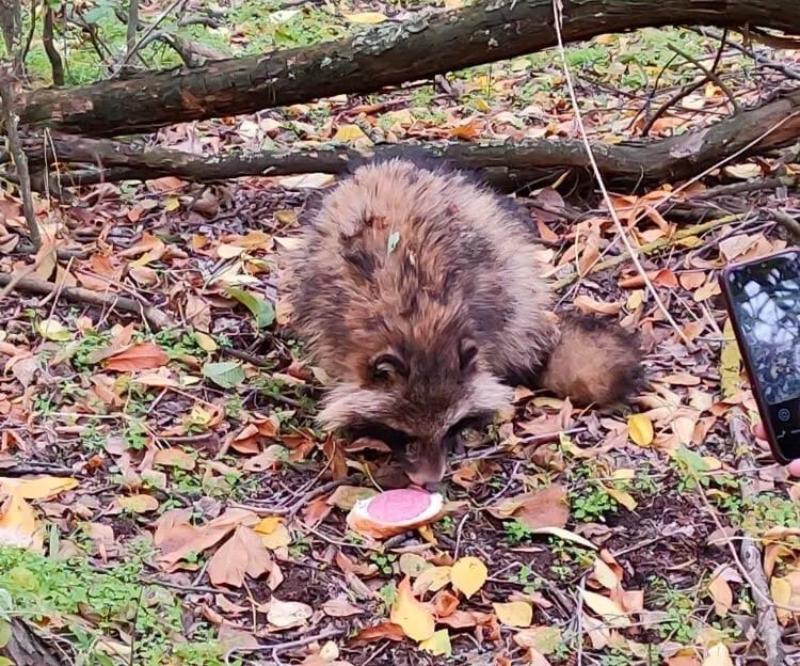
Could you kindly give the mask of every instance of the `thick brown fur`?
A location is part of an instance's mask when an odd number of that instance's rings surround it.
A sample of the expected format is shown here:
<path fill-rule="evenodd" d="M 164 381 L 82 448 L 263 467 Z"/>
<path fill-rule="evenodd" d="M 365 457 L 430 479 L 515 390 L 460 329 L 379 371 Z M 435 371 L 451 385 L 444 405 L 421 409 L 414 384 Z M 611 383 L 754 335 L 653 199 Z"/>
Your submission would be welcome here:
<path fill-rule="evenodd" d="M 621 332 L 574 320 L 560 329 L 552 316 L 550 290 L 541 278 L 535 239 L 525 221 L 510 209 L 507 201 L 460 173 L 398 159 L 362 166 L 327 195 L 304 235 L 301 246 L 289 257 L 285 281 L 295 330 L 306 343 L 315 364 L 321 366 L 334 380 L 319 419 L 330 428 L 347 427 L 379 434 L 398 445 L 412 480 L 441 477 L 447 444 L 464 420 L 485 417 L 510 404 L 512 393 L 508 378 L 537 375 L 544 368 L 545 385 L 582 403 L 608 403 L 623 396 L 628 379 L 638 375 L 639 357 Z"/>

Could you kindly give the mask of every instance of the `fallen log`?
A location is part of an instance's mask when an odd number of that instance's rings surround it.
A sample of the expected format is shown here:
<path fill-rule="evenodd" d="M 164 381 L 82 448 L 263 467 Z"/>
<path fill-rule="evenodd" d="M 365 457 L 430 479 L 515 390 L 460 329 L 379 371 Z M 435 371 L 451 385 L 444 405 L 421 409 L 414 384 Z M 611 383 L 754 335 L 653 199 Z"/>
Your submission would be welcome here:
<path fill-rule="evenodd" d="M 511 189 L 533 182 L 550 179 L 570 168 L 579 177 L 589 177 L 587 155 L 579 140 L 527 140 L 516 142 L 454 142 L 415 144 L 378 144 L 366 151 L 347 147 L 312 147 L 212 157 L 205 157 L 171 149 L 149 148 L 107 139 L 93 139 L 58 134 L 44 142 L 41 138 L 25 140 L 25 148 L 34 166 L 41 168 L 45 145 L 49 150 L 48 163 L 97 165 L 100 169 L 85 171 L 71 180 L 69 171 L 61 169 L 61 184 L 89 184 L 101 181 L 140 180 L 169 175 L 195 181 L 225 180 L 242 176 L 283 176 L 318 172 L 340 174 L 371 155 L 383 157 L 418 155 L 444 159 L 459 167 L 483 171 L 490 182 L 504 189 Z M 790 144 L 800 139 L 800 94 L 800 89 L 763 106 L 748 110 L 704 128 L 666 139 L 608 144 L 596 143 L 593 149 L 603 175 L 612 186 L 629 188 L 644 183 L 673 182 L 691 177 L 734 156 L 759 153 Z"/>
<path fill-rule="evenodd" d="M 447 12 L 423 13 L 403 23 L 389 22 L 342 40 L 323 43 L 311 47 L 279 50 L 255 56 L 213 62 L 195 69 L 182 68 L 68 89 L 40 89 L 27 94 L 18 113 L 23 124 L 94 136 L 108 136 L 145 131 L 179 122 L 239 114 L 345 93 L 364 93 L 449 71 L 526 54 L 556 45 L 551 0 L 485 0 L 469 7 Z M 600 34 L 676 24 L 712 25 L 727 28 L 754 26 L 800 34 L 800 12 L 796 11 L 796 0 L 718 0 L 710 3 L 691 0 L 575 0 L 565 3 L 562 33 L 565 41 L 585 40 Z"/>

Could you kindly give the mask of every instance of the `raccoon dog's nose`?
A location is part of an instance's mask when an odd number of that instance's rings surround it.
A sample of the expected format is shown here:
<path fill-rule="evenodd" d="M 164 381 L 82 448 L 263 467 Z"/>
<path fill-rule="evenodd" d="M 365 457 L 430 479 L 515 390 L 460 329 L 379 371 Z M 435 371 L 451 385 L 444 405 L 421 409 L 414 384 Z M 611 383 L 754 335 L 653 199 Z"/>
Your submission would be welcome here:
<path fill-rule="evenodd" d="M 423 471 L 415 471 L 406 473 L 411 482 L 415 485 L 432 493 L 438 491 L 441 486 L 441 477 L 444 475 L 436 475 Z"/>

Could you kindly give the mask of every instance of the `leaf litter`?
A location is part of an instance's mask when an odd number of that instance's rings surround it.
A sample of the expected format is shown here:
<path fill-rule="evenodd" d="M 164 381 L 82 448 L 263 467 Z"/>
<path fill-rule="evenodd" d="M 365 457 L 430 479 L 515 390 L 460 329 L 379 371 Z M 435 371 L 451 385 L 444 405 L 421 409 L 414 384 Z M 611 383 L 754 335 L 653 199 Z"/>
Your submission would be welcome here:
<path fill-rule="evenodd" d="M 287 646 L 307 635 L 323 637 L 280 653 L 283 662 L 314 664 L 435 664 L 451 655 L 466 663 L 491 653 L 496 663 L 563 664 L 581 653 L 598 663 L 646 663 L 647 657 L 672 665 L 724 666 L 760 655 L 751 592 L 724 540 L 757 540 L 786 646 L 795 650 L 800 592 L 798 489 L 752 445 L 759 468 L 745 472 L 759 491 L 747 502 L 738 490 L 737 461 L 725 420 L 734 405 L 755 413 L 715 279 L 725 262 L 758 256 L 787 245 L 781 229 L 759 211 L 798 206 L 796 191 L 759 190 L 710 199 L 722 212 L 739 217 L 708 232 L 691 230 L 704 215 L 692 197 L 731 179 L 758 178 L 762 165 L 744 159 L 675 196 L 672 184 L 635 194 L 615 193 L 612 204 L 638 245 L 666 243 L 643 258 L 648 273 L 697 347 L 689 350 L 667 328 L 627 262 L 599 269 L 618 249 L 607 211 L 597 200 L 573 197 L 558 183 L 516 197 L 541 238 L 549 276 L 581 278 L 562 291 L 564 303 L 642 332 L 652 382 L 626 411 L 582 412 L 562 401 L 519 390 L 515 413 L 467 445 L 468 459 L 454 462 L 446 497 L 457 506 L 432 526 L 378 541 L 348 532 L 344 518 L 355 503 L 383 484 L 388 454 L 378 446 L 351 447 L 319 436 L 312 421 L 322 376 L 281 332 L 289 314 L 275 293 L 275 251 L 296 243 L 296 224 L 312 192 L 336 180 L 325 173 L 275 179 L 247 178 L 222 186 L 193 185 L 172 177 L 124 188 L 106 184 L 82 191 L 88 208 L 38 199 L 44 215 L 75 228 L 88 210 L 98 220 L 96 238 L 75 242 L 89 257 L 64 263 L 49 248 L 38 268 L 90 289 L 132 295 L 179 315 L 176 331 L 154 331 L 136 317 L 17 294 L 0 301 L 6 325 L 0 333 L 0 559 L 0 589 L 16 589 L 14 603 L 53 613 L 51 629 L 72 640 L 83 631 L 109 659 L 128 664 L 130 645 L 148 663 L 222 664 L 229 645 Z M 154 140 L 161 145 L 182 145 L 195 133 L 202 144 L 236 150 L 252 145 L 314 146 L 326 140 L 361 148 L 375 143 L 447 138 L 460 141 L 574 136 L 559 70 L 534 56 L 453 75 L 451 96 L 428 85 L 367 98 L 346 96 L 240 118 L 171 128 Z M 605 92 L 588 96 L 595 139 L 634 138 L 643 121 L 623 100 L 646 101 L 612 53 L 627 51 L 644 60 L 641 71 L 653 78 L 664 65 L 650 31 L 596 40 L 572 52 Z M 79 608 L 50 597 L 18 592 L 40 588 L 39 574 L 65 576 L 55 558 L 72 558 L 70 585 L 143 595 L 138 614 L 93 596 Z M 663 116 L 651 134 L 669 137 L 678 127 L 702 125 L 722 94 L 711 86 Z M 348 30 L 395 20 L 397 6 L 359 2 L 331 20 Z M 14 196 L 2 193 L 1 239 L 19 238 Z M 172 644 L 175 635 L 216 655 L 203 662 Z M 0 269 L 10 273 L 27 264 L 21 255 L 3 254 Z M 271 20 L 283 25 L 301 16 L 274 12 Z M 680 70 L 667 65 L 664 73 L 678 86 Z M 232 41 L 237 50 L 253 39 L 245 33 Z M 168 622 L 177 612 L 192 622 Z M 731 60 L 730 76 L 743 76 Z M 672 209 L 658 204 L 673 195 Z"/>

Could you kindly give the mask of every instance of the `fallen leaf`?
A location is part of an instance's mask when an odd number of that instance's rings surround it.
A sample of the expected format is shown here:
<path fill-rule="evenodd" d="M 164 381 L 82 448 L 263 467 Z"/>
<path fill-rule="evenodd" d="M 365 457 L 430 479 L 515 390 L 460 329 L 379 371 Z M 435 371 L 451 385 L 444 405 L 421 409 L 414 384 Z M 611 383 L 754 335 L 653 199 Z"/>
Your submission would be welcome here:
<path fill-rule="evenodd" d="M 352 638 L 351 643 L 354 646 L 363 645 L 367 643 L 379 640 L 390 640 L 398 643 L 404 639 L 404 635 L 402 627 L 391 622 L 383 622 L 381 624 L 365 628 L 361 630 Z"/>
<path fill-rule="evenodd" d="M 370 488 L 356 486 L 342 485 L 337 487 L 333 494 L 328 498 L 327 503 L 344 511 L 350 511 L 358 501 L 375 496 L 377 493 L 374 489 Z"/>
<path fill-rule="evenodd" d="M 138 514 L 154 511 L 159 508 L 159 503 L 157 499 L 151 495 L 141 494 L 119 497 L 115 499 L 114 506 L 120 510 Z"/>
<path fill-rule="evenodd" d="M 527 648 L 532 648 L 545 655 L 554 653 L 558 649 L 561 644 L 561 632 L 558 627 L 535 626 L 521 631 L 514 635 L 514 640 L 519 646 Z"/>
<path fill-rule="evenodd" d="M 243 367 L 240 363 L 232 361 L 225 361 L 223 362 L 209 362 L 204 364 L 202 368 L 202 375 L 222 388 L 227 389 L 235 388 L 245 380 L 245 375 Z"/>
<path fill-rule="evenodd" d="M 710 648 L 706 657 L 702 663 L 702 666 L 734 666 L 734 665 L 727 647 L 722 643 L 717 643 Z"/>
<path fill-rule="evenodd" d="M 455 611 L 459 603 L 458 597 L 446 590 L 439 590 L 434 597 L 432 601 L 437 618 L 440 619 L 452 615 Z"/>
<path fill-rule="evenodd" d="M 629 511 L 633 511 L 637 506 L 636 500 L 627 492 L 616 487 L 603 484 L 600 484 L 605 491 L 616 501 L 623 506 Z"/>
<path fill-rule="evenodd" d="M 451 566 L 450 576 L 453 587 L 464 594 L 468 598 L 477 592 L 482 587 L 486 580 L 488 575 L 488 570 L 482 561 L 475 557 L 468 556 L 459 559 Z"/>
<path fill-rule="evenodd" d="M 25 499 L 50 499 L 62 492 L 77 488 L 79 483 L 76 479 L 69 477 L 42 476 L 34 478 L 6 478 L 0 477 L 0 494 L 13 494 Z"/>
<path fill-rule="evenodd" d="M 0 503 L 0 545 L 31 549 L 38 552 L 42 549 L 43 536 L 38 525 L 33 507 L 20 496 L 12 494 L 7 496 Z"/>
<path fill-rule="evenodd" d="M 596 550 L 598 548 L 591 541 L 569 530 L 557 527 L 542 527 L 530 530 L 531 534 L 535 535 L 539 534 L 555 536 L 563 540 L 572 541 L 592 550 Z"/>
<path fill-rule="evenodd" d="M 435 656 L 441 656 L 450 657 L 452 652 L 448 629 L 443 629 L 435 631 L 431 637 L 420 642 L 418 648 Z"/>
<path fill-rule="evenodd" d="M 724 341 L 720 356 L 720 387 L 723 398 L 730 398 L 738 392 L 740 383 L 741 360 L 741 355 L 736 340 L 731 321 L 727 319 L 724 325 L 723 334 Z"/>
<path fill-rule="evenodd" d="M 148 342 L 133 345 L 104 359 L 103 364 L 106 369 L 119 372 L 131 372 L 157 368 L 166 365 L 169 360 L 168 356 L 158 345 Z"/>
<path fill-rule="evenodd" d="M 371 25 L 379 24 L 387 20 L 387 16 L 379 12 L 358 12 L 360 13 L 344 14 L 345 18 L 352 23 Z"/>
<path fill-rule="evenodd" d="M 268 549 L 273 550 L 287 546 L 291 543 L 291 536 L 288 529 L 284 523 L 282 518 L 278 516 L 272 516 L 263 519 L 252 528 L 260 537 L 262 542 Z"/>
<path fill-rule="evenodd" d="M 153 460 L 154 464 L 170 467 L 175 467 L 184 470 L 190 471 L 194 469 L 196 465 L 196 460 L 191 455 L 179 448 L 169 448 L 165 449 L 160 449 L 156 452 Z"/>
<path fill-rule="evenodd" d="M 322 609 L 325 614 L 331 617 L 349 617 L 355 615 L 362 614 L 364 610 L 352 604 L 344 596 L 341 596 L 331 599 L 322 604 Z"/>
<path fill-rule="evenodd" d="M 233 587 L 241 587 L 244 581 L 245 573 L 256 579 L 271 568 L 271 560 L 264 546 L 257 535 L 250 528 L 239 525 L 232 537 L 217 550 L 210 560 L 207 572 L 213 585 L 229 585 Z"/>
<path fill-rule="evenodd" d="M 415 595 L 420 595 L 429 590 L 436 592 L 449 583 L 451 578 L 451 567 L 447 566 L 435 566 L 427 569 L 420 573 L 414 582 L 412 590 Z"/>
<path fill-rule="evenodd" d="M 285 629 L 304 625 L 308 619 L 313 615 L 313 609 L 308 605 L 303 603 L 290 601 L 283 601 L 274 596 L 270 600 L 267 615 L 267 619 L 270 624 L 281 629 Z"/>
<path fill-rule="evenodd" d="M 616 602 L 609 598 L 593 592 L 584 589 L 581 593 L 585 604 L 592 610 L 600 616 L 607 625 L 613 628 L 625 628 L 630 626 L 630 621 L 622 607 Z"/>
<path fill-rule="evenodd" d="M 617 588 L 621 582 L 620 576 L 605 562 L 600 558 L 595 558 L 593 573 L 595 579 L 604 587 L 610 590 Z"/>
<path fill-rule="evenodd" d="M 240 288 L 235 287 L 231 287 L 226 290 L 226 295 L 236 300 L 247 308 L 253 315 L 256 321 L 256 325 L 259 329 L 268 327 L 275 321 L 275 311 L 273 306 L 270 302 L 263 299 Z"/>
<path fill-rule="evenodd" d="M 72 333 L 59 321 L 55 319 L 40 320 L 36 325 L 36 329 L 41 337 L 51 341 L 62 342 L 72 339 Z"/>
<path fill-rule="evenodd" d="M 622 304 L 618 302 L 606 302 L 598 301 L 586 295 L 579 295 L 574 301 L 575 307 L 585 314 L 595 314 L 611 316 L 616 316 L 622 308 Z"/>
<path fill-rule="evenodd" d="M 505 603 L 493 603 L 492 606 L 500 622 L 508 626 L 517 627 L 530 627 L 533 617 L 533 610 L 530 603 L 523 601 L 513 601 Z"/>
<path fill-rule="evenodd" d="M 642 447 L 647 447 L 652 444 L 654 437 L 654 431 L 652 422 L 646 414 L 638 413 L 628 417 L 628 430 L 630 438 L 633 442 Z"/>
<path fill-rule="evenodd" d="M 423 641 L 432 637 L 435 629 L 435 623 L 434 618 L 428 607 L 415 599 L 411 590 L 409 578 L 405 577 L 398 586 L 396 599 L 391 609 L 390 620 L 401 627 L 405 635 L 417 641 Z"/>

